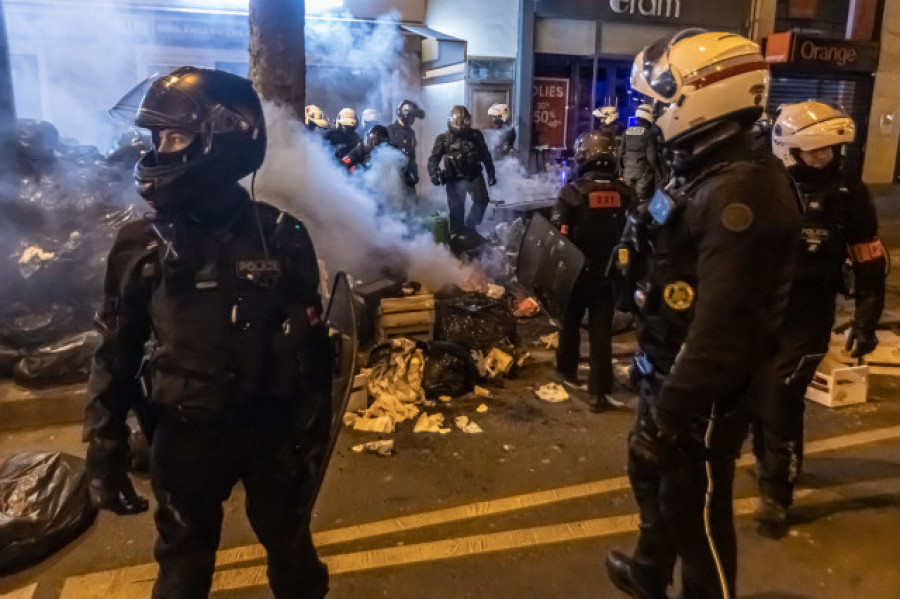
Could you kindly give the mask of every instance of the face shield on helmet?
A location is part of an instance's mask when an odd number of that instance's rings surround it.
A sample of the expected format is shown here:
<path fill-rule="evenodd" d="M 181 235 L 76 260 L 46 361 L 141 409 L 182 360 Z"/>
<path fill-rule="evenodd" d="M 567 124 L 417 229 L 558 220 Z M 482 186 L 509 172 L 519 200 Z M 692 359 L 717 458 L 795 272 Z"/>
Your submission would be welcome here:
<path fill-rule="evenodd" d="M 488 110 L 488 115 L 496 126 L 501 126 L 509 121 L 509 109 L 507 104 L 495 103 Z"/>
<path fill-rule="evenodd" d="M 721 32 L 708 32 L 697 28 L 684 30 L 670 37 L 662 39 L 641 51 L 634 60 L 631 76 L 631 86 L 636 91 L 650 97 L 663 106 L 664 110 L 656 121 L 666 142 L 675 143 L 685 140 L 693 133 L 727 117 L 747 117 L 750 122 L 756 119 L 765 103 L 768 86 L 768 66 L 761 55 L 758 45 L 739 35 Z"/>
<path fill-rule="evenodd" d="M 452 133 L 457 134 L 463 133 L 469 129 L 471 124 L 471 115 L 465 106 L 457 105 L 453 107 L 447 120 L 447 124 L 448 128 Z"/>
<path fill-rule="evenodd" d="M 855 125 L 853 120 L 844 113 L 824 103 L 813 101 L 783 106 L 772 129 L 772 151 L 788 168 L 798 164 L 799 152 L 807 152 L 852 143 L 855 137 Z M 835 151 L 834 160 L 839 152 Z"/>
<path fill-rule="evenodd" d="M 357 115 L 354 109 L 350 108 L 343 108 L 338 114 L 336 121 L 336 125 L 346 130 L 352 130 L 356 129 L 358 122 Z"/>
<path fill-rule="evenodd" d="M 304 116 L 304 122 L 306 126 L 312 128 L 312 127 L 325 128 L 328 126 L 328 122 L 323 111 L 317 105 L 309 105 L 305 107 Z"/>
<path fill-rule="evenodd" d="M 425 118 L 425 112 L 419 105 L 412 101 L 408 100 L 404 100 L 398 105 L 397 112 L 397 117 L 401 120 L 404 125 L 411 127 L 417 118 Z"/>
<path fill-rule="evenodd" d="M 146 92 L 140 102 L 134 122 L 136 126 L 150 130 L 155 150 L 144 155 L 136 166 L 135 176 L 140 194 L 161 211 L 178 210 L 183 202 L 196 196 L 206 190 L 231 184 L 259 168 L 263 162 L 266 146 L 266 129 L 259 98 L 247 79 L 222 71 L 181 66 L 170 74 L 154 78 L 144 88 Z M 174 152 L 161 152 L 163 140 L 173 130 L 191 138 L 189 145 Z M 119 102 L 114 110 L 119 114 L 139 85 Z"/>
<path fill-rule="evenodd" d="M 365 141 L 366 150 L 370 152 L 380 145 L 388 141 L 388 132 L 385 126 L 379 125 L 374 125 L 368 133 L 366 134 Z"/>
<path fill-rule="evenodd" d="M 603 125 L 610 125 L 618 119 L 618 111 L 616 107 L 612 106 L 605 106 L 594 110 L 591 114 L 600 120 Z"/>

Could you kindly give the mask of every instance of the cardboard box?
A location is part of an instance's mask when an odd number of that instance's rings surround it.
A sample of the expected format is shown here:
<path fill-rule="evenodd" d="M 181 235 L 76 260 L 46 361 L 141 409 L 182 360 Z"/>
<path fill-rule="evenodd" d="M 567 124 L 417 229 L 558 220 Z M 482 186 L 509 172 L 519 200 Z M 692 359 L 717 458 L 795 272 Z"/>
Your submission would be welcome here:
<path fill-rule="evenodd" d="M 368 396 L 368 375 L 360 373 L 354 377 L 352 390 L 347 403 L 346 412 L 353 412 L 367 409 L 369 405 Z"/>
<path fill-rule="evenodd" d="M 838 407 L 866 402 L 868 386 L 869 369 L 867 365 L 855 366 L 847 365 L 837 360 L 832 354 L 828 354 L 822 361 L 818 367 L 811 383 L 807 388 L 805 398 L 828 407 Z"/>

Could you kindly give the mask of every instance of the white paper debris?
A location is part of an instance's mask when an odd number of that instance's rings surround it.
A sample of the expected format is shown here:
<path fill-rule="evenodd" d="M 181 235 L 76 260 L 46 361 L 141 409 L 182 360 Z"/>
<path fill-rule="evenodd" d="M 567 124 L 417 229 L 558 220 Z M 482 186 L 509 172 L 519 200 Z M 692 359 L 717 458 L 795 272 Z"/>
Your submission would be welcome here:
<path fill-rule="evenodd" d="M 558 348 L 559 338 L 559 332 L 555 332 L 550 334 L 544 335 L 540 337 L 540 343 L 544 344 L 546 349 L 550 350 Z"/>
<path fill-rule="evenodd" d="M 561 402 L 567 400 L 569 396 L 565 389 L 561 385 L 554 383 L 549 383 L 534 390 L 537 397 L 545 401 L 553 403 Z"/>
<path fill-rule="evenodd" d="M 415 425 L 414 430 L 415 433 L 425 432 L 438 433 L 442 433 L 445 429 L 447 433 L 451 429 L 443 427 L 445 416 L 441 413 L 436 413 L 432 415 L 423 412 L 419 417 Z"/>
<path fill-rule="evenodd" d="M 481 397 L 488 398 L 492 397 L 491 391 L 481 386 L 475 385 L 473 391 L 475 395 Z"/>
<path fill-rule="evenodd" d="M 365 451 L 383 456 L 390 456 L 394 448 L 394 440 L 379 440 L 353 446 L 351 450 L 357 453 L 361 453 Z"/>
<path fill-rule="evenodd" d="M 394 432 L 394 421 L 388 416 L 380 416 L 382 417 L 370 418 L 357 418 L 353 425 L 353 429 L 358 431 L 382 433 L 390 433 Z"/>
<path fill-rule="evenodd" d="M 458 428 L 464 432 L 470 434 L 476 434 L 484 432 L 475 422 L 470 420 L 467 416 L 459 416 L 455 418 L 455 423 Z"/>
<path fill-rule="evenodd" d="M 498 299 L 502 297 L 505 293 L 505 289 L 503 286 L 490 283 L 487 286 L 486 295 L 491 298 Z"/>
<path fill-rule="evenodd" d="M 476 412 L 480 413 L 484 413 L 488 412 L 489 408 L 486 404 L 481 404 L 477 407 Z"/>

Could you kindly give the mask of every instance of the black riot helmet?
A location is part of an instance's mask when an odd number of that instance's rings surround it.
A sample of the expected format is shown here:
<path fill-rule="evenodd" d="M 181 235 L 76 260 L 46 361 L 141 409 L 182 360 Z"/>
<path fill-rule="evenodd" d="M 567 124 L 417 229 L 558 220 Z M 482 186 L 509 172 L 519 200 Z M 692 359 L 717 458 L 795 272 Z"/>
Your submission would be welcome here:
<path fill-rule="evenodd" d="M 425 118 L 425 111 L 416 103 L 410 100 L 403 100 L 398 106 L 396 113 L 399 120 L 401 120 L 404 125 L 411 127 L 413 124 L 416 118 Z"/>
<path fill-rule="evenodd" d="M 612 134 L 604 131 L 596 130 L 581 134 L 576 140 L 574 146 L 574 157 L 579 176 L 591 171 L 610 175 L 615 174 L 617 150 L 616 141 Z"/>
<path fill-rule="evenodd" d="M 471 123 L 471 116 L 467 108 L 461 105 L 457 105 L 452 108 L 447 120 L 448 129 L 455 134 L 460 134 L 470 129 Z"/>
<path fill-rule="evenodd" d="M 371 152 L 376 147 L 388 141 L 388 132 L 385 126 L 379 125 L 374 125 L 366 135 L 364 143 L 367 151 Z"/>
<path fill-rule="evenodd" d="M 155 150 L 144 155 L 136 166 L 135 177 L 139 193 L 159 211 L 176 211 L 185 207 L 183 203 L 206 191 L 232 184 L 258 169 L 264 160 L 266 148 L 266 129 L 260 101 L 249 80 L 223 71 L 182 66 L 167 75 L 157 77 L 150 82 L 142 99 L 134 123 L 151 131 Z M 195 135 L 189 146 L 176 152 L 159 153 L 160 132 L 165 129 L 176 129 Z"/>

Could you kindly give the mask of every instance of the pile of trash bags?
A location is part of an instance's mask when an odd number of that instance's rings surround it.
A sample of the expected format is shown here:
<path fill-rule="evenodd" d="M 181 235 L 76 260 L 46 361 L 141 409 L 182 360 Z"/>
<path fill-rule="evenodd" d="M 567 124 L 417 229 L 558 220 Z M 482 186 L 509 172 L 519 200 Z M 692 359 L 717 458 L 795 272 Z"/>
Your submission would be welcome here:
<path fill-rule="evenodd" d="M 97 511 L 91 506 L 84 460 L 64 453 L 23 452 L 11 456 L 0 465 L 0 575 L 5 575 L 28 567 L 44 559 L 83 533 L 92 524 Z"/>
<path fill-rule="evenodd" d="M 121 147 L 107 159 L 95 147 L 62 142 L 55 127 L 47 122 L 20 118 L 16 130 L 16 163 L 9 166 L 10 173 L 0 181 L 0 377 L 10 377 L 25 386 L 42 386 L 86 379 L 91 356 L 100 338 L 92 331 L 92 321 L 101 301 L 106 258 L 118 229 L 124 224 L 139 217 L 140 203 L 132 182 L 134 162 L 141 153 L 135 146 Z M 133 139 L 120 142 L 133 145 Z"/>

